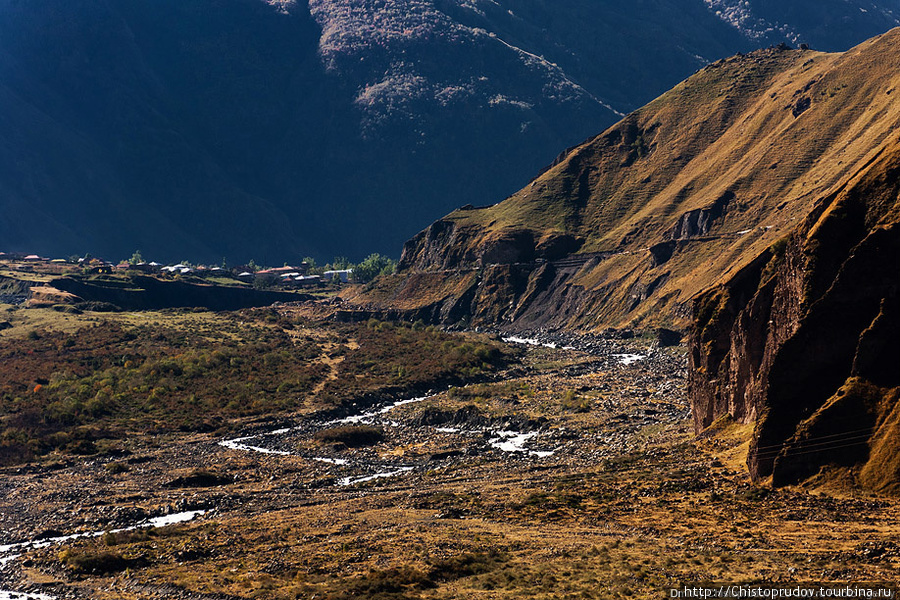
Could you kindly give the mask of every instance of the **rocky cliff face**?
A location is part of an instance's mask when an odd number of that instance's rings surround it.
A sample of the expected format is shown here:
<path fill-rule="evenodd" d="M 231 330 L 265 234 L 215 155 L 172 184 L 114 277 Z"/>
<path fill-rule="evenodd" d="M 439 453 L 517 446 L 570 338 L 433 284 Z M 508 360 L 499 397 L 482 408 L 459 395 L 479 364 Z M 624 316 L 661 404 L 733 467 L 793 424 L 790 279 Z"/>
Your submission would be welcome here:
<path fill-rule="evenodd" d="M 900 456 L 896 442 L 900 419 L 900 246 L 900 144 L 894 139 L 835 192 L 818 200 L 804 221 L 732 278 L 697 298 L 694 307 L 695 324 L 691 339 L 691 374 L 689 388 L 698 432 L 723 415 L 756 425 L 748 461 L 753 477 L 771 477 L 776 485 L 796 483 L 818 474 L 824 466 L 857 468 L 861 482 L 872 490 L 900 492 Z"/>

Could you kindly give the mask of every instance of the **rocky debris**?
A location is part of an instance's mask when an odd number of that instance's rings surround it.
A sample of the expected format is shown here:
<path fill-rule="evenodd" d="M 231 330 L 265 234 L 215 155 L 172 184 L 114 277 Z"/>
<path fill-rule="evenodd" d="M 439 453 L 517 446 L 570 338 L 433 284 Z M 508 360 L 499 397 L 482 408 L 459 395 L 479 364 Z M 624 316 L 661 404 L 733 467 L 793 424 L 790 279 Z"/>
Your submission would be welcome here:
<path fill-rule="evenodd" d="M 35 464 L 0 472 L 0 543 L 127 527 L 155 516 L 197 509 L 214 509 L 218 515 L 238 514 L 252 516 L 287 507 L 330 502 L 331 498 L 363 498 L 397 490 L 426 488 L 430 472 L 453 472 L 466 479 L 472 470 L 513 469 L 535 474 L 551 469 L 601 465 L 625 453 L 644 450 L 657 433 L 638 436 L 643 431 L 684 430 L 688 415 L 683 393 L 684 363 L 677 350 L 647 348 L 648 340 L 567 337 L 560 334 L 540 333 L 542 340 L 559 344 L 558 349 L 533 346 L 530 353 L 539 364 L 549 357 L 564 365 L 557 370 L 535 369 L 528 361 L 488 387 L 513 380 L 534 388 L 536 398 L 556 398 L 563 387 L 594 398 L 587 413 L 562 412 L 554 405 L 539 407 L 532 398 L 512 398 L 498 393 L 477 406 L 465 398 L 443 393 L 381 413 L 378 406 L 363 401 L 351 411 L 376 413 L 366 421 L 385 430 L 385 439 L 372 447 L 334 449 L 314 444 L 315 432 L 335 426 L 317 416 L 305 419 L 257 419 L 246 431 L 229 437 L 260 436 L 246 443 L 286 452 L 274 455 L 226 449 L 219 445 L 220 438 L 205 434 L 134 441 L 125 460 L 130 469 L 113 474 L 107 466 L 121 458 L 101 457 L 47 465 Z M 166 597 L 190 599 L 218 598 L 116 580 L 142 598 L 161 592 Z M 25 591 L 33 588 L 20 584 L 22 561 L 34 558 L 13 560 L 0 573 L 0 586 Z M 444 505 L 434 511 L 438 520 L 466 518 L 468 508 Z M 60 598 L 84 596 L 67 584 L 57 584 L 44 591 Z M 203 559 L 189 548 L 170 557 L 174 562 Z M 616 354 L 641 354 L 647 357 L 626 366 Z M 577 343 L 594 354 L 565 348 Z M 505 441 L 513 444 L 515 452 L 498 448 Z M 398 399 L 387 399 L 384 405 L 396 403 Z"/>
<path fill-rule="evenodd" d="M 426 408 L 411 421 L 409 425 L 413 427 L 421 427 L 426 426 L 444 428 L 455 428 L 469 430 L 485 430 L 492 429 L 513 430 L 519 432 L 527 432 L 539 430 L 548 423 L 546 418 L 531 419 L 517 415 L 505 417 L 485 417 L 474 405 L 468 405 L 456 410 L 448 411 L 432 408 Z"/>
<path fill-rule="evenodd" d="M 466 451 L 462 450 L 447 450 L 449 451 L 436 452 L 428 455 L 427 460 L 430 462 L 435 462 L 444 461 L 448 459 L 460 457 L 465 456 Z"/>
<path fill-rule="evenodd" d="M 674 330 L 663 328 L 656 328 L 656 338 L 659 345 L 663 347 L 667 347 L 676 346 L 680 344 L 683 337 L 682 333 Z"/>
<path fill-rule="evenodd" d="M 452 411 L 444 411 L 434 408 L 427 408 L 422 411 L 411 421 L 410 425 L 417 427 L 421 427 L 425 426 L 436 427 L 442 426 L 449 427 L 484 428 L 489 426 L 489 421 L 474 405 L 469 405 Z"/>

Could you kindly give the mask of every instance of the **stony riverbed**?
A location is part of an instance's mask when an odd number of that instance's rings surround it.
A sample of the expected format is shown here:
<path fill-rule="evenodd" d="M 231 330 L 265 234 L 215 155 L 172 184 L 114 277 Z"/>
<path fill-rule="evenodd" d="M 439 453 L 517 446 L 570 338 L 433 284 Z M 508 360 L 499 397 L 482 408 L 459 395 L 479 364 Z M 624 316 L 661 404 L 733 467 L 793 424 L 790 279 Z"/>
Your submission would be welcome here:
<path fill-rule="evenodd" d="M 730 456 L 741 440 L 695 440 L 685 397 L 684 351 L 640 339 L 565 339 L 540 332 L 508 340 L 527 348 L 526 357 L 496 380 L 344 409 L 340 415 L 284 416 L 245 423 L 225 434 L 148 435 L 132 440 L 125 454 L 82 459 L 65 458 L 3 471 L 0 483 L 0 589 L 10 598 L 87 598 L 124 600 L 164 597 L 191 600 L 257 596 L 272 577 L 283 583 L 274 597 L 308 597 L 364 576 L 367 569 L 386 569 L 400 556 L 436 565 L 469 547 L 476 557 L 487 540 L 508 555 L 552 563 L 560 557 L 545 552 L 544 535 L 569 548 L 592 547 L 611 537 L 646 548 L 649 556 L 677 556 L 684 560 L 708 545 L 714 522 L 728 511 L 755 511 L 760 522 L 776 518 L 790 506 L 801 506 L 824 521 L 854 509 L 880 515 L 891 506 L 832 503 L 781 494 L 760 497 L 765 505 L 749 504 L 753 487 Z M 63 549 L 100 552 L 106 531 L 162 525 L 167 517 L 192 516 L 175 533 L 127 546 L 139 569 L 101 574 L 74 573 L 57 559 Z M 380 432 L 377 443 L 354 447 L 322 437 L 323 430 L 363 427 Z M 790 535 L 790 527 L 773 536 L 746 538 L 763 548 L 782 548 L 776 535 Z M 678 531 L 661 553 L 647 531 Z M 770 554 L 754 568 L 764 573 L 783 568 L 778 554 Z M 290 531 L 287 549 L 277 550 L 266 531 Z M 304 573 L 300 582 L 277 579 L 295 571 Z M 608 566 L 632 561 L 624 555 L 606 560 Z M 673 524 L 673 505 L 688 523 Z M 244 568 L 242 584 L 231 572 Z M 856 556 L 852 544 L 841 556 Z M 739 529 L 751 525 L 737 516 Z"/>

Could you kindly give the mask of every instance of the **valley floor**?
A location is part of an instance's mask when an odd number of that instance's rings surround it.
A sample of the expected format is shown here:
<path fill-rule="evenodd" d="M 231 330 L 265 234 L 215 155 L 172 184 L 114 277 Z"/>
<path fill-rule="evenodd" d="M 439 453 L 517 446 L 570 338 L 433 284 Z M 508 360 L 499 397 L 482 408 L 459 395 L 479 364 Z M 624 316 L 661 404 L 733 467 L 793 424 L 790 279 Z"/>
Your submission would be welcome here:
<path fill-rule="evenodd" d="M 669 597 L 671 589 L 704 582 L 894 582 L 900 565 L 900 518 L 896 501 L 835 491 L 762 488 L 750 482 L 741 461 L 749 431 L 733 424 L 701 438 L 694 436 L 684 392 L 685 364 L 682 348 L 657 348 L 648 341 L 597 341 L 581 350 L 529 345 L 523 360 L 492 382 L 452 388 L 383 410 L 359 409 L 342 419 L 257 419 L 235 434 L 173 433 L 132 437 L 127 455 L 37 463 L 0 470 L 0 544 L 94 532 L 95 537 L 0 549 L 0 588 L 50 597 L 131 600 L 155 598 L 333 598 L 436 599 Z M 355 426 L 379 429 L 385 438 L 375 445 L 356 448 L 322 441 L 321 430 Z M 190 512 L 191 521 L 151 528 L 148 518 Z"/>

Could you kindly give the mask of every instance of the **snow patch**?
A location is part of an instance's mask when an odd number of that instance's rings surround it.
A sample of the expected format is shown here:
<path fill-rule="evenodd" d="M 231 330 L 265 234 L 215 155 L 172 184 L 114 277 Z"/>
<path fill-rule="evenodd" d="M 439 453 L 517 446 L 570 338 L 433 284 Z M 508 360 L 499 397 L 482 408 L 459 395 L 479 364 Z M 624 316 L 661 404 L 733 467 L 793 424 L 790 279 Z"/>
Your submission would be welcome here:
<path fill-rule="evenodd" d="M 0 600 L 55 600 L 55 597 L 43 594 L 35 594 L 0 590 Z"/>
<path fill-rule="evenodd" d="M 618 359 L 620 364 L 626 365 L 626 366 L 645 359 L 647 355 L 635 354 L 614 354 L 613 356 Z"/>
<path fill-rule="evenodd" d="M 355 424 L 370 421 L 375 418 L 389 412 L 398 407 L 413 403 L 422 402 L 432 396 L 422 396 L 398 401 L 379 409 L 372 411 L 335 420 L 329 421 L 324 425 Z"/>
<path fill-rule="evenodd" d="M 247 441 L 263 437 L 263 435 L 256 435 L 252 436 L 247 436 L 230 440 L 219 441 L 219 445 L 234 450 L 258 452 L 258 453 L 285 456 L 291 456 L 290 452 L 285 451 L 268 449 L 264 447 L 243 443 Z M 290 430 L 279 430 L 264 435 L 274 435 L 277 433 L 284 433 Z"/>
<path fill-rule="evenodd" d="M 345 466 L 349 464 L 349 460 L 345 459 L 341 459 L 322 457 L 315 457 L 311 460 L 322 462 L 339 466 Z"/>
<path fill-rule="evenodd" d="M 371 475 L 359 477 L 347 477 L 343 478 L 338 482 L 342 486 L 347 486 L 370 481 L 381 478 L 386 478 L 400 475 L 413 470 L 413 467 L 400 467 L 395 470 L 382 472 Z"/>
<path fill-rule="evenodd" d="M 142 524 L 129 528 L 118 530 L 114 530 L 113 533 L 134 529 L 149 527 L 161 527 L 190 521 L 197 517 L 205 514 L 207 510 L 195 510 L 193 511 L 187 511 L 165 515 L 149 519 L 146 524 Z"/>
<path fill-rule="evenodd" d="M 542 458 L 553 455 L 555 451 L 541 451 L 529 450 L 525 448 L 525 444 L 531 439 L 537 436 L 538 432 L 521 433 L 513 431 L 496 431 L 497 437 L 490 439 L 488 443 L 493 447 L 504 452 L 509 452 L 526 453 L 529 455 Z"/>
<path fill-rule="evenodd" d="M 3 545 L 0 545 L 0 568 L 4 568 L 7 564 L 21 556 L 19 552 L 23 551 L 46 548 L 53 544 L 65 542 L 77 539 L 94 538 L 110 533 L 117 533 L 139 529 L 161 527 L 189 521 L 208 512 L 207 510 L 194 510 L 155 517 L 128 527 L 102 531 L 88 532 L 55 537 L 42 540 L 36 540 Z M 52 596 L 4 590 L 0 590 L 0 600 L 56 600 Z"/>

